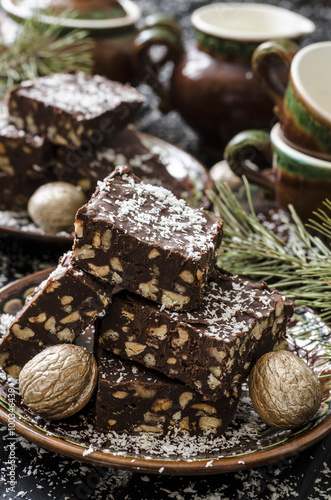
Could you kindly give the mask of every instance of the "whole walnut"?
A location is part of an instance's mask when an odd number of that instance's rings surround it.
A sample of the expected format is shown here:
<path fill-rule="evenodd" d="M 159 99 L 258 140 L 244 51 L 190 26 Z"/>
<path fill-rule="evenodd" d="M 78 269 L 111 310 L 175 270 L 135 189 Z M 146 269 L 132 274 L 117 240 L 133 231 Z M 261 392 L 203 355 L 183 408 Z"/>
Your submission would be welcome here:
<path fill-rule="evenodd" d="M 46 348 L 33 358 L 24 366 L 19 375 L 19 388 L 24 401 L 34 412 L 49 420 L 66 418 L 76 413 L 84 407 L 90 399 L 96 386 L 98 375 L 98 370 L 94 355 L 82 347 L 70 344 L 59 344 Z"/>
<path fill-rule="evenodd" d="M 289 351 L 279 350 L 264 354 L 256 363 L 251 371 L 249 379 L 249 391 L 255 410 L 264 421 L 271 426 L 282 429 L 294 429 L 303 425 L 311 419 L 317 411 L 322 401 L 322 389 L 319 379 L 313 371 L 305 362 Z"/>
<path fill-rule="evenodd" d="M 80 188 L 72 184 L 64 182 L 52 182 L 40 186 L 33 194 L 28 202 L 28 212 L 30 217 L 35 224 L 46 232 L 55 233 L 62 231 L 72 232 L 74 228 L 75 215 L 77 211 L 86 201 L 86 197 Z"/>

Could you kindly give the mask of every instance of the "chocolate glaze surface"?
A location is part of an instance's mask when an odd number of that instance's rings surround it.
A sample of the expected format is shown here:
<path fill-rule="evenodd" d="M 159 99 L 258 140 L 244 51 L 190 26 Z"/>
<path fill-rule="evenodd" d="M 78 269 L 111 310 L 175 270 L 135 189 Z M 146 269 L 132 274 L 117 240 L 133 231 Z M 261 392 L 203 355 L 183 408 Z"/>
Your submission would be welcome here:
<path fill-rule="evenodd" d="M 222 240 L 222 221 L 199 209 L 195 209 L 182 199 L 178 199 L 169 191 L 161 187 L 143 183 L 127 168 L 117 167 L 111 175 L 101 182 L 91 200 L 78 211 L 76 217 L 76 231 L 73 256 L 75 264 L 82 269 L 114 284 L 119 284 L 131 291 L 135 292 L 173 309 L 193 309 L 201 300 L 204 287 L 215 263 L 217 250 Z"/>
<path fill-rule="evenodd" d="M 193 311 L 183 312 L 171 312 L 151 302 L 124 291 L 115 296 L 102 321 L 99 342 L 101 346 L 124 358 L 139 362 L 168 376 L 182 381 L 208 398 L 216 400 L 241 383 L 259 357 L 285 341 L 286 326 L 293 313 L 292 304 L 283 295 L 264 284 L 257 284 L 223 272 L 215 272 L 203 298 L 202 304 Z"/>
<path fill-rule="evenodd" d="M 48 76 L 26 81 L 10 90 L 8 96 L 8 105 L 10 121 L 18 127 L 34 134 L 38 133 L 46 135 L 55 144 L 66 145 L 75 149 L 81 146 L 85 142 L 99 145 L 108 137 L 114 134 L 131 122 L 136 112 L 145 99 L 140 92 L 130 86 L 109 80 L 99 75 L 90 76 L 82 72 L 66 72 L 64 73 L 55 73 Z"/>

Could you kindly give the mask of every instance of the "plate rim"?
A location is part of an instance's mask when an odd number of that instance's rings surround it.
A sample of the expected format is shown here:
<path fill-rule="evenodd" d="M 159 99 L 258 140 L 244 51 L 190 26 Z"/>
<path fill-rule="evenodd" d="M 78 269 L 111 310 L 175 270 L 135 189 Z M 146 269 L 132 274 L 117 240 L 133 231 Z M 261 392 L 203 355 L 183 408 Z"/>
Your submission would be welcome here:
<path fill-rule="evenodd" d="M 117 455 L 99 450 L 83 455 L 84 451 L 88 450 L 87 445 L 80 445 L 48 433 L 15 412 L 15 432 L 35 444 L 45 449 L 73 459 L 89 463 L 98 466 L 108 467 L 142 473 L 173 475 L 207 475 L 233 472 L 262 466 L 285 459 L 312 446 L 329 434 L 331 430 L 331 412 L 324 416 L 323 420 L 314 427 L 303 432 L 297 437 L 293 436 L 290 440 L 279 445 L 276 443 L 261 451 L 257 450 L 233 457 L 193 459 L 192 460 L 160 459 Z M 13 281 L 0 289 L 0 303 L 14 292 L 45 279 L 54 269 L 54 267 L 38 271 Z M 11 412 L 4 406 L 4 402 L 0 398 L 0 423 L 8 425 Z"/>
<path fill-rule="evenodd" d="M 41 447 L 57 454 L 97 466 L 113 468 L 142 473 L 172 475 L 208 475 L 233 472 L 262 466 L 288 458 L 312 446 L 328 435 L 331 430 L 331 414 L 313 429 L 290 441 L 279 446 L 276 444 L 268 450 L 258 451 L 237 457 L 227 457 L 214 459 L 210 457 L 203 459 L 198 459 L 190 461 L 179 460 L 153 459 L 116 455 L 98 450 L 82 455 L 89 448 L 62 439 L 53 435 L 47 435 L 47 431 L 41 431 L 32 424 L 18 417 L 15 421 L 15 432 L 29 441 Z M 10 412 L 4 408 L 0 401 L 0 423 L 7 425 Z"/>

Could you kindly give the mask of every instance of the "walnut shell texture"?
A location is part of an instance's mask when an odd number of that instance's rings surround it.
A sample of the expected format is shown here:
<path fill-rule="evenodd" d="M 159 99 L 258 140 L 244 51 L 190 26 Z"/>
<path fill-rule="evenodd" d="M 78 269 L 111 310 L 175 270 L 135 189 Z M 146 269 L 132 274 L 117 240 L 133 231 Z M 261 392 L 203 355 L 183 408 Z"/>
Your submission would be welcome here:
<path fill-rule="evenodd" d="M 29 200 L 28 205 L 28 213 L 34 223 L 45 231 L 51 233 L 56 233 L 60 231 L 65 231 L 72 232 L 74 228 L 75 215 L 77 211 L 86 201 L 85 195 L 80 188 L 72 184 L 64 182 L 52 182 L 40 186 L 33 194 Z"/>
<path fill-rule="evenodd" d="M 305 362 L 289 351 L 280 350 L 265 354 L 256 363 L 250 373 L 249 386 L 250 395 L 255 409 L 259 415 L 268 425 L 282 429 L 294 429 L 303 425 L 313 418 L 321 403 L 322 397 L 322 389 L 319 379 L 313 371 Z"/>
<path fill-rule="evenodd" d="M 70 344 L 59 344 L 47 348 L 39 353 L 24 366 L 19 375 L 19 387 L 25 403 L 38 414 L 47 419 L 53 420 L 66 418 L 76 413 L 84 407 L 90 399 L 96 386 L 98 375 L 97 364 L 93 355 L 82 347 Z"/>

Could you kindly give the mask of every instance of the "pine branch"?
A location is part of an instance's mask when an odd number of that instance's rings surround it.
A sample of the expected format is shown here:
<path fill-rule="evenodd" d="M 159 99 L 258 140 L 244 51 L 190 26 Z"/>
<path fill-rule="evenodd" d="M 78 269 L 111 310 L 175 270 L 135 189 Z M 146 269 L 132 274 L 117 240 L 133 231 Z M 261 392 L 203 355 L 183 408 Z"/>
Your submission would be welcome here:
<path fill-rule="evenodd" d="M 329 339 L 331 330 L 320 318 L 309 310 L 302 310 L 299 314 L 295 314 L 297 322 L 295 325 L 290 328 L 290 337 L 289 341 L 293 340 L 297 346 L 311 353 L 317 354 L 317 358 L 314 364 L 314 368 L 319 372 L 319 378 L 330 378 L 331 360 L 331 344 Z"/>
<path fill-rule="evenodd" d="M 325 209 L 314 213 L 315 218 L 308 223 L 319 235 L 310 234 L 292 207 L 290 208 L 293 222 L 283 221 L 288 227 L 290 236 L 288 242 L 283 240 L 261 224 L 253 210 L 250 200 L 250 188 L 245 180 L 247 198 L 251 208 L 250 212 L 246 211 L 228 186 L 218 185 L 218 196 L 214 192 L 210 194 L 211 199 L 219 211 L 224 221 L 225 234 L 222 245 L 223 250 L 218 260 L 218 265 L 236 274 L 267 282 L 273 286 L 285 292 L 289 297 L 294 298 L 297 304 L 313 308 L 326 320 L 331 320 L 331 247 L 322 240 L 320 236 L 325 236 L 331 240 L 331 203 L 328 199 L 324 204 Z"/>
<path fill-rule="evenodd" d="M 65 34 L 60 26 L 48 25 L 40 22 L 36 16 L 24 22 L 14 43 L 8 47 L 0 42 L 0 92 L 3 97 L 8 88 L 24 80 L 46 75 L 56 72 L 60 72 L 67 69 L 80 70 L 91 73 L 93 61 L 91 53 L 94 43 L 88 36 L 88 32 L 84 30 L 73 30 Z M 63 17 L 68 16 L 65 11 Z"/>

